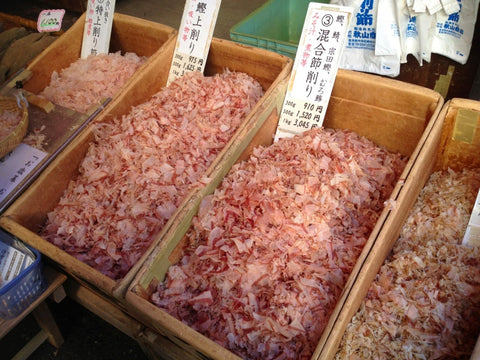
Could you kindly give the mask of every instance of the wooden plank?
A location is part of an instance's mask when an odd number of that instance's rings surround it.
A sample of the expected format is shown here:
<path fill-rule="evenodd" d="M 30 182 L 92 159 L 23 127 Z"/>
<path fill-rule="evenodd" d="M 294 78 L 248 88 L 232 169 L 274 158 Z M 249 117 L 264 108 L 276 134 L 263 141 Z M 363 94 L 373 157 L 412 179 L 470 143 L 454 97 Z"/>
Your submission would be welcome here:
<path fill-rule="evenodd" d="M 441 95 L 432 89 L 400 81 L 392 81 L 392 79 L 376 75 L 348 70 L 339 69 L 332 92 L 332 97 L 342 99 L 367 105 L 377 108 L 399 113 L 418 118 L 429 118 L 436 108 L 429 108 L 421 105 L 430 102 L 436 103 L 436 98 Z"/>
<path fill-rule="evenodd" d="M 175 360 L 196 359 L 195 355 L 189 354 L 188 358 L 186 355 L 185 349 L 177 345 L 167 338 L 158 334 L 150 329 L 146 328 L 139 336 L 138 340 L 139 344 L 144 352 L 149 358 L 159 360 Z M 198 353 L 197 356 L 198 359 Z"/>
<path fill-rule="evenodd" d="M 20 16 L 16 15 L 13 15 L 1 12 L 0 15 L 0 21 L 6 23 L 5 30 L 15 27 L 21 26 L 31 30 L 37 30 L 37 22 L 33 20 L 24 18 Z"/>
<path fill-rule="evenodd" d="M 17 352 L 11 360 L 26 360 L 29 356 L 33 354 L 34 351 L 38 349 L 39 346 L 43 344 L 44 341 L 48 338 L 48 334 L 44 331 L 42 330 L 36 334 L 21 350 Z"/>
<path fill-rule="evenodd" d="M 57 288 L 50 296 L 49 298 L 54 301 L 54 302 L 59 303 L 62 301 L 66 298 L 66 294 L 65 290 L 63 286 Z"/>
<path fill-rule="evenodd" d="M 46 303 L 42 302 L 34 309 L 32 313 L 38 324 L 43 331 L 43 332 L 47 334 L 48 341 L 55 347 L 58 348 L 63 344 L 64 340 L 59 328 L 58 327 Z"/>
<path fill-rule="evenodd" d="M 125 334 L 135 340 L 144 327 L 142 324 L 124 311 L 117 305 L 100 294 L 80 284 L 71 277 L 65 284 L 67 295 L 69 297 Z"/>
<path fill-rule="evenodd" d="M 384 108 L 379 108 L 354 101 L 346 100 L 342 98 L 332 97 L 329 106 L 324 124 L 324 127 L 349 129 L 381 146 L 385 146 L 388 150 L 408 156 L 413 152 L 419 141 L 425 129 L 430 118 L 425 113 L 420 117 L 410 115 L 396 111 L 392 111 Z M 385 136 L 387 133 L 394 136 Z M 376 116 L 370 116 L 373 112 Z M 382 122 L 377 120 L 382 118 Z"/>

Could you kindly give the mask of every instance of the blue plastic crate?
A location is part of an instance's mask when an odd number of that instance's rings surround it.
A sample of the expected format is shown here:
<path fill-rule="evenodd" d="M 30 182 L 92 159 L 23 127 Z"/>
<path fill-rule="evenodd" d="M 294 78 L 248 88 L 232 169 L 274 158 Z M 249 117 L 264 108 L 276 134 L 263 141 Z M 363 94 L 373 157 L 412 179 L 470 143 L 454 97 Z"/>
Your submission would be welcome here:
<path fill-rule="evenodd" d="M 21 243 L 23 247 L 32 253 L 34 257 L 34 261 L 17 276 L 0 289 L 0 317 L 7 319 L 15 318 L 31 305 L 42 293 L 46 288 L 46 282 L 44 276 L 40 252 L 22 243 L 16 238 L 0 229 L 0 240 L 10 245 L 13 243 Z"/>
<path fill-rule="evenodd" d="M 234 41 L 241 43 L 274 51 L 283 55 L 295 58 L 296 53 L 306 15 L 310 1 L 304 0 L 270 0 L 234 26 L 230 30 L 230 38 Z M 329 3 L 329 0 L 313 2 Z"/>

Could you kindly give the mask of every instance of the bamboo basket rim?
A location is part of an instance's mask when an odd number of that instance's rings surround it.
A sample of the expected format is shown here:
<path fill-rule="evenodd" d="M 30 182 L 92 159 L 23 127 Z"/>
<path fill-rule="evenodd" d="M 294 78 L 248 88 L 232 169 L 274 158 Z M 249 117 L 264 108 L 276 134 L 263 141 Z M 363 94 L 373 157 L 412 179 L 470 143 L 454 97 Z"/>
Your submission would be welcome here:
<path fill-rule="evenodd" d="M 14 97 L 0 96 L 0 114 L 5 111 L 17 111 L 22 115 L 21 119 L 16 127 L 12 132 L 2 139 L 0 139 L 0 158 L 2 158 L 12 150 L 22 141 L 25 136 L 27 132 L 28 126 L 28 113 L 27 106 L 25 101 L 19 101 Z M 21 104 L 21 107 L 18 105 Z"/>

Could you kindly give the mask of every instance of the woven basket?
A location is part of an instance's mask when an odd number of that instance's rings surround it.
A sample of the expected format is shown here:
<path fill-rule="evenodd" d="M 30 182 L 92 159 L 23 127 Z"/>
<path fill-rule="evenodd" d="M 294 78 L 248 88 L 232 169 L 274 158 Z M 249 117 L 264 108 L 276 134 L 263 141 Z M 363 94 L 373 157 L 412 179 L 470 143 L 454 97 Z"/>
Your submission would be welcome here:
<path fill-rule="evenodd" d="M 21 108 L 18 106 L 16 98 L 12 97 L 6 97 L 0 96 L 0 117 L 3 112 L 8 111 L 18 111 L 22 116 L 21 120 L 15 129 L 7 136 L 1 139 L 0 140 L 0 158 L 4 157 L 7 153 L 14 149 L 23 139 L 27 133 L 28 125 L 28 112 L 26 103 L 23 101 L 20 102 L 22 107 Z"/>

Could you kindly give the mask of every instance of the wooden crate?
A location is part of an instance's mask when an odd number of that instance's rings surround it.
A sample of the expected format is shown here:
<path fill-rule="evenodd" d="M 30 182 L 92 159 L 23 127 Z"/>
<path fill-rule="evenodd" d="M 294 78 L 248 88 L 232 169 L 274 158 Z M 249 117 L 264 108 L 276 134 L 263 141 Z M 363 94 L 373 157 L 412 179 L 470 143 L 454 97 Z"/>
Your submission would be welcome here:
<path fill-rule="evenodd" d="M 404 186 L 397 200 L 398 207 L 395 212 L 389 215 L 383 226 L 384 230 L 380 233 L 368 256 L 359 270 L 353 282 L 346 287 L 345 301 L 341 309 L 337 309 L 335 322 L 331 322 L 322 339 L 323 347 L 317 348 L 316 359 L 331 359 L 335 356 L 346 328 L 352 318 L 359 308 L 372 282 L 397 240 L 401 230 L 419 194 L 432 172 L 439 170 L 444 170 L 449 167 L 455 170 L 460 170 L 464 168 L 476 168 L 480 167 L 480 102 L 471 100 L 455 98 L 446 103 L 441 112 L 413 166 L 405 180 Z M 456 139 L 453 135 L 459 109 L 466 109 L 478 113 L 476 133 L 470 144 Z"/>
<path fill-rule="evenodd" d="M 57 263 L 68 273 L 82 283 L 112 298 L 121 305 L 128 286 L 144 260 L 162 239 L 162 235 L 171 225 L 171 220 L 167 223 L 144 255 L 123 279 L 115 281 L 56 247 L 38 235 L 39 230 L 45 222 L 48 214 L 58 203 L 70 180 L 78 177 L 78 168 L 94 138 L 91 128 L 87 128 L 74 139 L 69 145 L 44 171 L 38 179 L 5 212 L 0 221 L 0 225 L 43 253 Z M 260 82 L 265 91 L 264 95 L 252 110 L 236 133 L 208 170 L 206 175 L 218 183 L 212 172 L 218 162 L 225 157 L 228 149 L 238 147 L 237 133 L 242 132 L 245 127 L 259 128 L 267 118 L 277 118 L 283 102 L 293 61 L 287 57 L 268 51 L 245 46 L 225 40 L 213 38 L 205 70 L 206 76 L 222 72 L 226 69 L 248 73 Z M 134 78 L 127 89 L 109 104 L 108 108 L 95 119 L 96 123 L 110 121 L 115 117 L 127 114 L 133 106 L 143 103 L 165 86 L 174 49 L 173 42 L 171 47 L 155 55 L 152 59 L 152 63 Z M 177 211 L 189 206 L 189 198 L 193 195 L 187 195 L 184 202 Z M 192 189 L 192 194 L 198 190 Z"/>
<path fill-rule="evenodd" d="M 411 157 L 401 178 L 407 176 L 422 149 L 443 105 L 443 99 L 438 93 L 428 89 L 373 75 L 344 70 L 339 70 L 326 115 L 324 127 L 350 129 L 391 150 L 400 152 Z M 187 232 L 204 196 L 213 192 L 218 183 L 214 182 L 193 197 L 189 208 L 183 208 L 166 234 L 163 241 L 152 253 L 138 272 L 126 294 L 127 304 L 131 312 L 149 327 L 183 347 L 190 358 L 239 359 L 236 355 L 199 333 L 154 305 L 148 300 L 159 281 L 162 281 L 170 265 L 175 263 L 181 249 L 179 245 Z M 244 128 L 244 146 L 229 149 L 231 152 L 215 170 L 219 180 L 226 174 L 235 161 L 246 158 L 255 146 L 271 144 L 277 121 L 273 118 L 265 122 L 259 130 Z M 384 209 L 354 269 L 350 278 L 354 279 L 375 241 L 381 234 L 385 221 L 392 210 Z M 391 198 L 396 200 L 404 185 L 402 180 L 394 188 Z M 336 309 L 341 309 L 347 299 L 342 295 Z M 322 349 L 323 343 L 319 342 L 318 349 Z M 337 317 L 336 312 L 331 318 Z"/>
<path fill-rule="evenodd" d="M 153 61 L 152 55 L 166 47 L 171 46 L 170 42 L 175 42 L 176 36 L 176 30 L 168 26 L 154 22 L 115 12 L 113 20 L 109 52 L 132 52 L 140 56 L 149 57 L 142 68 L 147 67 Z M 59 72 L 80 58 L 85 24 L 86 13 L 83 13 L 79 19 L 61 36 L 30 63 L 26 70 L 31 72 L 31 78 L 22 86 L 29 92 L 37 94 L 50 84 L 51 76 L 54 71 Z M 128 88 L 128 81 L 122 89 Z"/>

